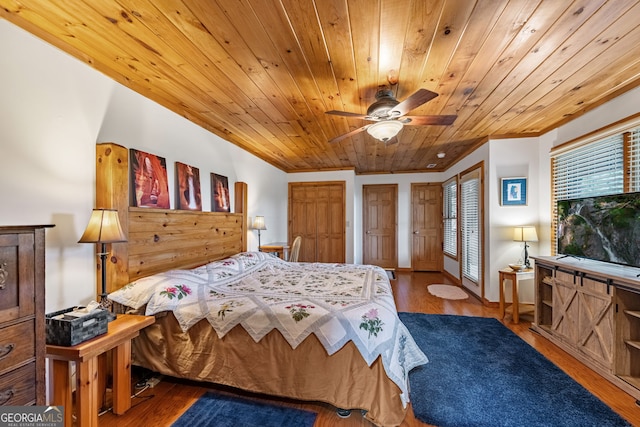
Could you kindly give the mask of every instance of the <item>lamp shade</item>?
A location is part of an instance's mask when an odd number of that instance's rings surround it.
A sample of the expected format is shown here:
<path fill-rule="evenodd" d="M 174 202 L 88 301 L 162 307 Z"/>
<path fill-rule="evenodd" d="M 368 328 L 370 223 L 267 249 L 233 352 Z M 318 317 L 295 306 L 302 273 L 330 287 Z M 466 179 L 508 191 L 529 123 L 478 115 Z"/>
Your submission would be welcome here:
<path fill-rule="evenodd" d="M 403 123 L 397 120 L 387 120 L 383 121 L 377 122 L 367 127 L 366 131 L 373 137 L 381 141 L 385 142 L 396 136 L 400 131 L 403 127 Z"/>
<path fill-rule="evenodd" d="M 265 223 L 264 217 L 262 216 L 256 216 L 253 223 L 252 228 L 256 230 L 265 230 L 267 229 Z"/>
<path fill-rule="evenodd" d="M 519 242 L 537 242 L 538 240 L 535 226 L 519 226 L 514 228 L 514 236 L 513 240 Z"/>
<path fill-rule="evenodd" d="M 127 241 L 120 224 L 118 216 L 117 210 L 107 209 L 94 209 L 86 228 L 78 243 L 110 243 L 123 242 Z"/>

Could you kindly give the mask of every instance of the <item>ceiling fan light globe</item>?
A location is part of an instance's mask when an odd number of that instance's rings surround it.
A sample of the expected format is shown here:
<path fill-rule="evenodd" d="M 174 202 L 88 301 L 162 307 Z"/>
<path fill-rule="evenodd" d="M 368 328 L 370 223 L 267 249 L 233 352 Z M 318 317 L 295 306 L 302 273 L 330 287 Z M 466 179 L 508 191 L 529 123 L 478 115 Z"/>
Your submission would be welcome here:
<path fill-rule="evenodd" d="M 396 136 L 400 131 L 403 127 L 402 122 L 395 120 L 391 120 L 387 121 L 381 121 L 373 124 L 366 129 L 367 133 L 376 139 L 385 142 Z"/>

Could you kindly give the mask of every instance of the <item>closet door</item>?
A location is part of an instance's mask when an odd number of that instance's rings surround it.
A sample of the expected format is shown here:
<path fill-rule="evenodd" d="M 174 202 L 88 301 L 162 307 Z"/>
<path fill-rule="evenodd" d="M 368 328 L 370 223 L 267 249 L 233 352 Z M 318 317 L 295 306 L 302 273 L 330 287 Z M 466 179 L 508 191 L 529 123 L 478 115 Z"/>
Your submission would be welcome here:
<path fill-rule="evenodd" d="M 346 230 L 345 215 L 345 182 L 311 182 L 307 183 L 289 183 L 289 242 L 299 235 L 303 237 L 298 261 L 305 262 L 345 262 L 345 234 Z"/>
<path fill-rule="evenodd" d="M 317 262 L 344 262 L 345 256 L 345 250 L 344 235 L 345 231 L 344 197 L 344 186 L 337 184 L 329 184 L 316 186 L 316 196 L 317 254 L 316 258 Z"/>
<path fill-rule="evenodd" d="M 317 256 L 316 245 L 317 247 L 316 202 L 316 187 L 309 185 L 289 185 L 289 242 L 292 242 L 297 235 L 302 237 L 298 261 L 303 262 L 314 262 Z"/>

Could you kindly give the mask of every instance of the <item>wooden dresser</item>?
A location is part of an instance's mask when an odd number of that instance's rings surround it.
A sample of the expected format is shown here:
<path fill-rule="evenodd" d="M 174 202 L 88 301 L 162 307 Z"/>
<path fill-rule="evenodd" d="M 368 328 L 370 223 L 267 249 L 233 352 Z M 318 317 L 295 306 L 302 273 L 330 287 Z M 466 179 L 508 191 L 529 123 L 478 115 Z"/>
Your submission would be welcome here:
<path fill-rule="evenodd" d="M 45 289 L 45 229 L 52 225 L 38 225 L 34 226 L 0 226 L 0 405 L 5 406 L 36 405 L 45 405 L 45 307 L 44 303 Z"/>

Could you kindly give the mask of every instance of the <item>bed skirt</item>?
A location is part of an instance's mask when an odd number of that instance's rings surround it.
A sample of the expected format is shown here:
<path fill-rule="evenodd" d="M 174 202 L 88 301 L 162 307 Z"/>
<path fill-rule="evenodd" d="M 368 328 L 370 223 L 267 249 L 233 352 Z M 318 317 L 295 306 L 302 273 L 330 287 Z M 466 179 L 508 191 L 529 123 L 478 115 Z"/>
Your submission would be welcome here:
<path fill-rule="evenodd" d="M 402 404 L 398 386 L 387 377 L 380 357 L 368 366 L 353 343 L 349 342 L 330 357 L 313 333 L 294 350 L 277 330 L 271 331 L 257 344 L 241 326 L 236 326 L 220 340 L 206 319 L 201 320 L 186 332 L 182 331 L 173 313 L 156 316 L 156 323 L 142 330 L 132 344 L 133 363 L 164 375 L 225 385 L 252 392 L 307 401 L 319 401 L 344 409 L 363 409 L 367 411 L 366 417 L 375 424 L 381 426 L 398 426 L 403 421 L 406 411 Z"/>

